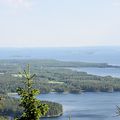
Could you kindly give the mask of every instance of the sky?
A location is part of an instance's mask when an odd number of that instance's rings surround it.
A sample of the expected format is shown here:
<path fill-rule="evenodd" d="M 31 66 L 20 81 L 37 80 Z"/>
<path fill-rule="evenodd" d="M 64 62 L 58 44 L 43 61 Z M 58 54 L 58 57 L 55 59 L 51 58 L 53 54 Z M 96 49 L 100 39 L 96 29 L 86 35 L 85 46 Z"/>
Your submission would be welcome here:
<path fill-rule="evenodd" d="M 0 47 L 70 47 L 91 46 L 120 46 L 120 0 L 0 0 Z"/>

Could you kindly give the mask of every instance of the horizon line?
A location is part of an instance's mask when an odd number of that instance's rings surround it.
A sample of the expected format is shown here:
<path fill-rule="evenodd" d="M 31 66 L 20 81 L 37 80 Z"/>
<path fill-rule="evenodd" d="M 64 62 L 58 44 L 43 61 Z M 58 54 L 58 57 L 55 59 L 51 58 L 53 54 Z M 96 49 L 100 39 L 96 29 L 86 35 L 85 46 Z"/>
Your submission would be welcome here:
<path fill-rule="evenodd" d="M 13 46 L 0 46 L 0 50 L 2 48 L 74 48 L 87 47 L 120 47 L 120 45 L 92 45 L 94 46 L 90 45 L 91 46 L 87 45 L 89 46 L 26 46 L 22 47 L 22 46 L 17 47 Z"/>

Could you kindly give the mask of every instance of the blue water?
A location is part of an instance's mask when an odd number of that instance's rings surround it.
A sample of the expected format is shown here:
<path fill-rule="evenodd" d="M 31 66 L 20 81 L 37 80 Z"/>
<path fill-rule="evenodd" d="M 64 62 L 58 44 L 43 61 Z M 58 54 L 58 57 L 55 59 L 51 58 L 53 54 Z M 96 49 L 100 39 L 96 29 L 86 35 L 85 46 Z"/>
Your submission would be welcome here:
<path fill-rule="evenodd" d="M 83 71 L 88 73 L 89 74 L 97 75 L 102 76 L 110 76 L 120 78 L 120 68 L 98 68 L 88 67 L 90 68 L 84 67 L 86 68 L 69 68 L 75 71 Z"/>
<path fill-rule="evenodd" d="M 48 100 L 61 103 L 62 104 L 64 109 L 64 115 L 58 118 L 51 118 L 45 120 L 68 120 L 68 117 L 71 113 L 72 119 L 73 120 L 119 120 L 120 118 L 116 116 L 116 105 L 120 105 L 120 93 L 116 92 L 112 93 L 92 93 L 72 94 L 46 94 L 42 94 L 37 98 L 44 100 Z M 120 47 L 82 47 L 80 48 L 0 48 L 0 59 L 49 59 L 53 59 L 71 61 L 95 62 L 102 62 L 115 65 L 120 65 Z M 104 76 L 109 75 L 113 76 L 120 77 L 120 68 L 74 68 L 74 70 L 83 71 L 85 71 L 89 73 Z"/>
<path fill-rule="evenodd" d="M 108 46 L 104 47 L 100 46 L 102 47 L 87 47 L 65 48 L 0 48 L 0 59 L 54 59 L 68 61 L 76 61 L 91 62 L 95 62 L 106 63 L 114 65 L 120 65 L 120 47 Z M 84 71 L 89 73 L 92 74 L 103 76 L 107 76 L 120 77 L 120 68 L 79 68 L 77 69 L 73 69 L 79 71 Z"/>
<path fill-rule="evenodd" d="M 43 94 L 39 95 L 38 98 L 42 100 L 48 100 L 61 103 L 63 106 L 64 112 L 63 116 L 56 118 L 51 118 L 45 120 L 68 120 L 69 115 L 71 114 L 72 118 L 72 120 L 119 120 L 120 118 L 120 116 L 117 116 L 117 112 L 116 107 L 118 105 L 120 105 L 120 93 L 118 92 L 114 92 L 116 93 L 89 93 L 75 94 L 57 94 L 59 93 Z"/>
<path fill-rule="evenodd" d="M 60 60 L 75 61 L 93 62 L 107 62 L 105 63 L 120 65 L 120 49 L 119 45 L 118 47 L 110 46 L 111 47 L 103 46 L 105 47 L 100 46 L 102 47 L 87 47 L 65 48 L 0 48 L 0 59 L 31 59 L 35 58 L 40 59 L 56 59 Z"/>

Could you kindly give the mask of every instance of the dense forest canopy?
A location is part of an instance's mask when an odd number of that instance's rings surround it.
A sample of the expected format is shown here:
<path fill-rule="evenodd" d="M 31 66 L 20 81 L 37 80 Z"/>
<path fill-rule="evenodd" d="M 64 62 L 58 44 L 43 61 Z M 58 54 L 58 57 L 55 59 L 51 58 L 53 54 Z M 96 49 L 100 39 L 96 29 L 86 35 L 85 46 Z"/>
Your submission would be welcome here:
<path fill-rule="evenodd" d="M 18 73 L 19 73 L 19 71 L 25 67 L 27 63 L 29 63 L 31 68 L 31 72 L 36 74 L 35 82 L 34 87 L 40 90 L 42 92 L 40 93 L 59 92 L 64 92 L 77 93 L 81 93 L 82 91 L 89 92 L 93 92 L 98 91 L 107 92 L 120 91 L 120 79 L 118 78 L 114 78 L 110 76 L 103 77 L 95 75 L 92 75 L 85 72 L 81 72 L 73 71 L 70 69 L 68 68 L 75 67 L 91 67 L 89 66 L 94 67 L 114 67 L 105 63 L 94 63 L 74 62 L 68 62 L 53 60 L 0 60 L 0 91 L 1 95 L 3 93 L 7 94 L 12 92 L 16 92 L 16 88 L 20 86 L 23 86 L 23 81 L 24 81 Z"/>
<path fill-rule="evenodd" d="M 17 117 L 15 116 L 20 116 L 23 110 L 23 108 L 19 106 L 19 100 L 15 98 L 9 97 L 4 95 L 4 97 L 2 94 L 2 100 L 0 102 L 0 120 L 5 120 L 3 119 L 7 120 L 8 117 L 6 116 Z M 44 117 L 54 117 L 59 116 L 63 114 L 63 109 L 61 104 L 53 102 L 47 101 L 42 101 L 41 100 L 42 104 L 47 104 L 49 106 L 49 110 L 45 116 L 41 116 Z M 4 116 L 6 117 L 3 117 Z"/>
<path fill-rule="evenodd" d="M 13 93 L 16 93 L 16 89 L 19 87 L 23 87 L 25 82 L 21 75 L 19 74 L 18 74 L 21 70 L 25 68 L 25 67 L 29 62 L 31 69 L 31 73 L 35 73 L 36 75 L 34 82 L 33 87 L 39 89 L 41 93 L 57 92 L 61 93 L 66 92 L 77 94 L 83 92 L 99 92 L 99 91 L 103 92 L 107 92 L 120 91 L 120 78 L 116 78 L 109 76 L 101 77 L 103 76 L 92 75 L 85 72 L 81 72 L 75 71 L 70 68 L 72 68 L 79 67 L 77 68 L 84 67 L 100 67 L 104 68 L 109 67 L 120 67 L 118 66 L 113 66 L 106 63 L 94 63 L 76 62 L 72 62 L 52 60 L 0 60 L 0 111 L 0 120 L 8 120 L 8 117 L 5 116 L 10 116 L 14 117 L 20 115 L 21 115 L 22 110 L 23 109 L 18 106 L 18 102 L 19 101 L 14 98 L 8 97 L 13 95 Z M 50 109 L 46 115 L 42 117 L 52 117 L 59 116 L 63 114 L 63 109 L 61 104 L 52 102 L 44 101 L 42 102 L 48 104 Z"/>

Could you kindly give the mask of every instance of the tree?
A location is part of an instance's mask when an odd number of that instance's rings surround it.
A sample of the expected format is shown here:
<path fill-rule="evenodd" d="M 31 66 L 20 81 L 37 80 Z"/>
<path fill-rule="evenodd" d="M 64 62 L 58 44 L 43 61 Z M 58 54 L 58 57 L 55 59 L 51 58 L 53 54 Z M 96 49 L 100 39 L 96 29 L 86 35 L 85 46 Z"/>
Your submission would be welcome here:
<path fill-rule="evenodd" d="M 32 75 L 30 73 L 29 65 L 28 64 L 26 71 L 25 69 L 23 73 L 21 73 L 23 79 L 24 77 L 25 81 L 25 85 L 22 89 L 20 86 L 17 90 L 17 92 L 20 97 L 20 106 L 23 107 L 23 112 L 21 116 L 19 116 L 21 117 L 16 119 L 18 120 L 38 120 L 47 113 L 48 109 L 48 105 L 46 104 L 42 104 L 41 101 L 36 98 L 36 94 L 37 95 L 39 94 L 39 90 L 35 89 L 32 87 L 33 83 L 33 77 L 34 79 L 35 75 L 36 74 Z"/>
<path fill-rule="evenodd" d="M 71 120 L 71 115 L 70 113 L 69 118 L 68 120 Z"/>
<path fill-rule="evenodd" d="M 119 115 L 120 117 L 120 107 L 118 105 L 117 107 L 117 113 L 116 111 L 118 117 Z"/>

